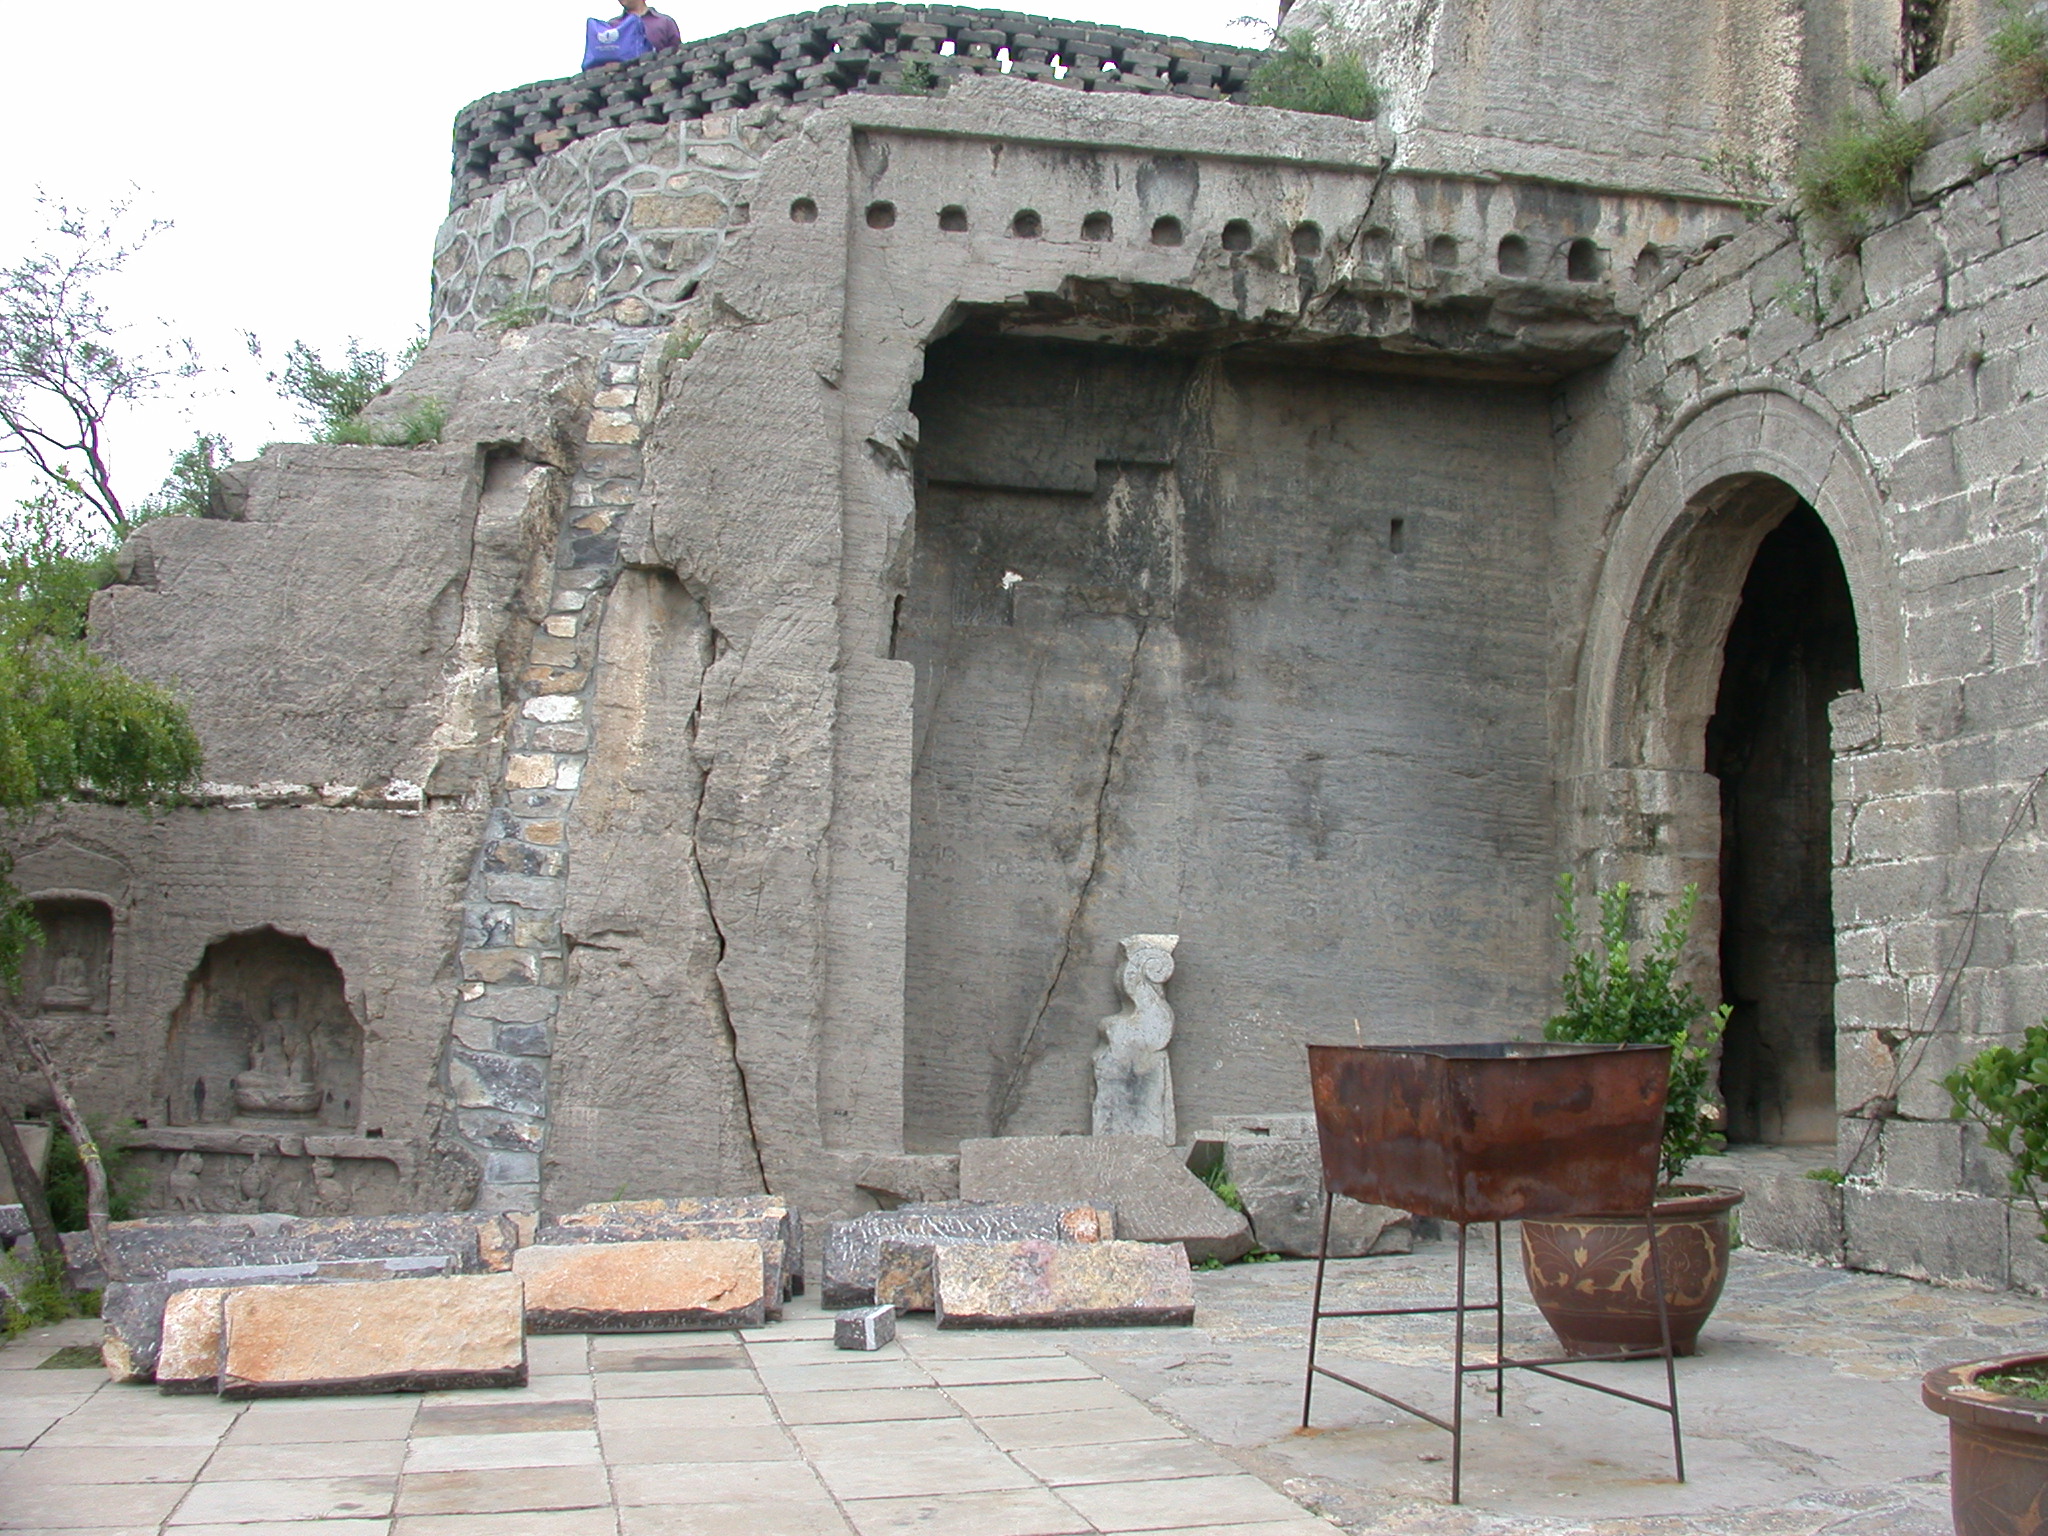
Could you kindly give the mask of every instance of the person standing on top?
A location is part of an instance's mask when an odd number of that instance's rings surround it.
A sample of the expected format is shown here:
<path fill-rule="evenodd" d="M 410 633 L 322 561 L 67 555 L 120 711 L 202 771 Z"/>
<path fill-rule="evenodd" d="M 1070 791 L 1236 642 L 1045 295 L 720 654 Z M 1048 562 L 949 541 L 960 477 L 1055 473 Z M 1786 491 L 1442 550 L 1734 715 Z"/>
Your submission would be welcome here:
<path fill-rule="evenodd" d="M 627 62 L 651 52 L 680 47 L 682 41 L 677 23 L 671 18 L 655 10 L 644 0 L 622 0 L 623 11 L 609 23 L 592 19 L 587 23 L 585 52 L 582 67 L 588 69 L 604 64 Z"/>
<path fill-rule="evenodd" d="M 673 19 L 655 10 L 644 0 L 622 0 L 623 10 L 620 19 L 629 14 L 639 17 L 650 52 L 680 47 L 682 40 L 678 23 Z"/>

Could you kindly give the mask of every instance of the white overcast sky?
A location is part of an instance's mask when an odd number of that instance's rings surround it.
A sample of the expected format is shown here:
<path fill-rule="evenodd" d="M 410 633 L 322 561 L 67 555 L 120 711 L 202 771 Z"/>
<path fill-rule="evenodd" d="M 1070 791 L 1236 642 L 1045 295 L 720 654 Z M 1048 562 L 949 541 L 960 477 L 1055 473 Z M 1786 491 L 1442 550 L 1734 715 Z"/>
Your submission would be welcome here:
<path fill-rule="evenodd" d="M 164 323 L 195 342 L 209 371 L 172 399 L 111 423 L 117 485 L 129 501 L 155 490 L 173 453 L 201 429 L 227 434 L 238 453 L 304 434 L 245 352 L 240 333 L 254 331 L 278 367 L 289 342 L 302 337 L 334 357 L 351 335 L 386 349 L 404 344 L 424 321 L 432 236 L 446 209 L 451 121 L 459 107 L 484 94 L 570 73 L 579 62 L 584 17 L 613 13 L 590 4 L 513 0 L 458 8 L 359 0 L 321 6 L 270 6 L 202 0 L 103 0 L 83 8 L 46 0 L 0 0 L 0 118 L 8 151 L 0 157 L 0 267 L 11 266 L 35 234 L 36 192 L 87 206 L 131 195 L 139 213 L 173 222 L 135 261 L 130 279 L 109 295 L 124 319 Z M 1068 16 L 1215 41 L 1246 42 L 1258 35 L 1228 25 L 1260 0 L 1076 0 L 1049 8 Z M 711 0 L 667 7 L 689 40 L 796 10 L 790 0 Z M 16 462 L 0 459 L 0 497 L 15 500 L 28 488 Z"/>

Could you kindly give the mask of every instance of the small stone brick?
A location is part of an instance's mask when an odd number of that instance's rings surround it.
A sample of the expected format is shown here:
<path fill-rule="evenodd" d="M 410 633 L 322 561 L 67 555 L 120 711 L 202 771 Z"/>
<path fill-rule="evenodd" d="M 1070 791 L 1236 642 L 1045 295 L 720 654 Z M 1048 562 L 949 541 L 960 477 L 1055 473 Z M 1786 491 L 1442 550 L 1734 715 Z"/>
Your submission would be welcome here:
<path fill-rule="evenodd" d="M 527 1325 L 532 1332 L 625 1332 L 761 1326 L 766 1321 L 765 1257 L 758 1241 L 712 1240 L 543 1245 L 522 1249 L 514 1258 L 514 1272 L 526 1285 Z"/>
<path fill-rule="evenodd" d="M 835 1317 L 834 1342 L 836 1347 L 843 1350 L 873 1351 L 894 1340 L 896 1335 L 896 1309 L 886 1304 L 843 1311 Z"/>
<path fill-rule="evenodd" d="M 950 1242 L 934 1249 L 937 1326 L 941 1328 L 984 1327 L 1105 1327 L 1191 1324 L 1194 1307 L 1192 1275 L 1185 1252 L 1177 1243 L 1119 1242 L 1064 1244 L 1032 1240 L 1013 1243 Z"/>

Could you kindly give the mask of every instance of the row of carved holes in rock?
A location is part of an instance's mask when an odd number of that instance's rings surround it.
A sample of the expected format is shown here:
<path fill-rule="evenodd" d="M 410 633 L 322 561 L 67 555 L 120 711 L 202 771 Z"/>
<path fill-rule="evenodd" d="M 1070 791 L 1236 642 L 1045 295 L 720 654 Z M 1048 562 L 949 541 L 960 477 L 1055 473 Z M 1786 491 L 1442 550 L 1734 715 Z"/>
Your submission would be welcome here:
<path fill-rule="evenodd" d="M 1579 237 L 1565 246 L 1566 277 L 1573 282 L 1593 282 L 1605 274 L 1602 252 L 1592 240 Z M 1496 263 L 1502 276 L 1530 276 L 1532 260 L 1528 241 L 1510 233 L 1497 246 Z M 1296 257 L 1313 258 L 1322 252 L 1323 235 L 1317 223 L 1303 222 L 1295 226 L 1289 239 Z M 1255 236 L 1248 220 L 1230 220 L 1222 229 L 1221 242 L 1225 251 L 1240 252 L 1250 249 Z M 1153 245 L 1172 247 L 1184 244 L 1185 232 L 1180 219 L 1162 215 L 1153 225 L 1149 236 Z M 1429 243 L 1431 265 L 1446 269 L 1458 265 L 1461 250 L 1455 237 L 1440 234 Z M 1088 214 L 1081 224 L 1081 238 L 1095 242 L 1110 241 L 1115 233 L 1111 214 L 1099 211 Z M 1365 232 L 1361 250 L 1367 260 L 1383 262 L 1392 254 L 1392 236 L 1378 228 Z M 1036 210 L 1024 209 L 1013 216 L 1009 232 L 1016 238 L 1040 238 L 1044 223 Z M 867 206 L 865 217 L 868 227 L 882 231 L 894 227 L 898 211 L 892 202 L 878 201 Z M 968 230 L 966 210 L 951 204 L 938 212 L 939 229 L 950 234 Z M 1636 277 L 1643 282 L 1654 277 L 1662 264 L 1656 249 L 1646 246 L 1636 262 Z M 790 206 L 793 221 L 806 224 L 817 219 L 817 205 L 811 198 L 798 198 Z"/>

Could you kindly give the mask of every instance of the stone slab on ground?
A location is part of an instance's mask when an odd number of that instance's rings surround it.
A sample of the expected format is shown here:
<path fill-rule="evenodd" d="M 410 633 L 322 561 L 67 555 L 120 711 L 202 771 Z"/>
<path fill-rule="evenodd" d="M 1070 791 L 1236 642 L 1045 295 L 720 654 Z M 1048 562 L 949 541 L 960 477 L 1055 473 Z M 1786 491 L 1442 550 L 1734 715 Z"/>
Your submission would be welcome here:
<path fill-rule="evenodd" d="M 875 1351 L 896 1338 L 896 1309 L 888 1304 L 845 1310 L 835 1315 L 833 1336 L 835 1347 L 842 1350 Z"/>
<path fill-rule="evenodd" d="M 469 1212 L 359 1217 L 302 1217 L 276 1213 L 158 1217 L 111 1223 L 108 1240 L 117 1273 L 108 1278 L 128 1282 L 163 1278 L 171 1269 L 396 1257 L 443 1253 L 451 1255 L 457 1272 L 501 1272 L 510 1268 L 511 1256 L 526 1238 L 519 1220 L 511 1216 Z"/>
<path fill-rule="evenodd" d="M 805 1253 L 802 1213 L 779 1197 L 771 1195 L 678 1197 L 592 1202 L 562 1216 L 548 1219 L 542 1226 L 557 1229 L 629 1225 L 642 1221 L 672 1220 L 702 1223 L 731 1222 L 775 1222 L 781 1230 L 773 1235 L 785 1245 L 784 1265 L 788 1295 L 803 1294 Z M 649 1231 L 649 1237 L 668 1235 Z"/>
<path fill-rule="evenodd" d="M 1194 1315 L 1193 1279 L 1186 1253 L 1174 1244 L 1122 1241 L 1069 1245 L 1031 1240 L 1014 1243 L 948 1243 L 937 1246 L 932 1257 L 938 1328 L 1111 1327 L 1190 1324 Z"/>
<path fill-rule="evenodd" d="M 100 1314 L 104 1327 L 102 1358 L 112 1378 L 122 1382 L 146 1382 L 156 1378 L 166 1303 L 177 1293 L 195 1287 L 235 1287 L 259 1284 L 333 1283 L 408 1278 L 447 1273 L 457 1267 L 453 1256 L 445 1254 L 410 1254 L 389 1257 L 324 1259 L 272 1264 L 233 1264 L 171 1268 L 158 1278 L 127 1282 L 111 1282 L 104 1287 Z"/>
<path fill-rule="evenodd" d="M 1247 1218 L 1226 1205 L 1184 1165 L 1177 1150 L 1147 1137 L 1064 1136 L 970 1139 L 961 1141 L 961 1187 L 965 1199 L 995 1201 L 1058 1201 L 1095 1204 L 1116 1210 L 1116 1235 L 1127 1240 L 1182 1243 L 1191 1262 L 1235 1261 L 1254 1247 Z"/>
<path fill-rule="evenodd" d="M 525 1285 L 528 1329 L 533 1332 L 634 1332 L 755 1327 L 765 1324 L 768 1298 L 765 1264 L 760 1243 L 735 1239 L 534 1246 L 520 1251 L 513 1272 Z"/>
<path fill-rule="evenodd" d="M 769 1299 L 770 1316 L 778 1314 L 787 1297 L 801 1292 L 800 1255 L 793 1269 L 785 1235 L 791 1223 L 777 1218 L 704 1217 L 658 1212 L 620 1214 L 600 1220 L 544 1219 L 535 1230 L 534 1246 L 567 1246 L 662 1241 L 749 1241 L 759 1244 L 764 1261 L 764 1293 Z"/>
<path fill-rule="evenodd" d="M 1289 1123 L 1279 1129 L 1294 1132 L 1306 1121 L 1306 1135 L 1251 1128 L 1226 1130 L 1223 1134 L 1222 1164 L 1241 1201 L 1259 1248 L 1292 1256 L 1315 1256 L 1320 1244 L 1325 1189 L 1319 1147 L 1312 1116 L 1272 1117 Z M 1412 1228 L 1406 1212 L 1338 1196 L 1331 1211 L 1329 1258 L 1346 1258 L 1386 1253 L 1405 1253 L 1412 1249 Z"/>
<path fill-rule="evenodd" d="M 523 1385 L 527 1378 L 521 1281 L 514 1275 L 470 1275 L 394 1281 L 248 1287 L 232 1291 L 225 1299 L 220 1393 L 229 1398 L 440 1390 L 456 1388 Z"/>
<path fill-rule="evenodd" d="M 919 1236 L 1011 1241 L 1034 1237 L 1050 1241 L 1091 1242 L 1115 1236 L 1118 1220 L 1113 1210 L 1092 1203 L 992 1202 L 962 1201 L 911 1205 L 834 1221 L 827 1230 L 823 1253 L 822 1300 L 827 1309 L 875 1305 L 879 1243 L 885 1236 Z"/>
<path fill-rule="evenodd" d="M 232 1288 L 219 1286 L 197 1286 L 171 1294 L 162 1309 L 161 1347 L 154 1378 L 164 1393 L 211 1392 L 218 1387 L 224 1323 L 224 1303 Z"/>
<path fill-rule="evenodd" d="M 940 1244 L 958 1239 L 916 1235 L 884 1236 L 878 1244 L 874 1295 L 876 1303 L 890 1305 L 899 1313 L 932 1312 L 936 1304 L 932 1261 L 934 1249 Z"/>

